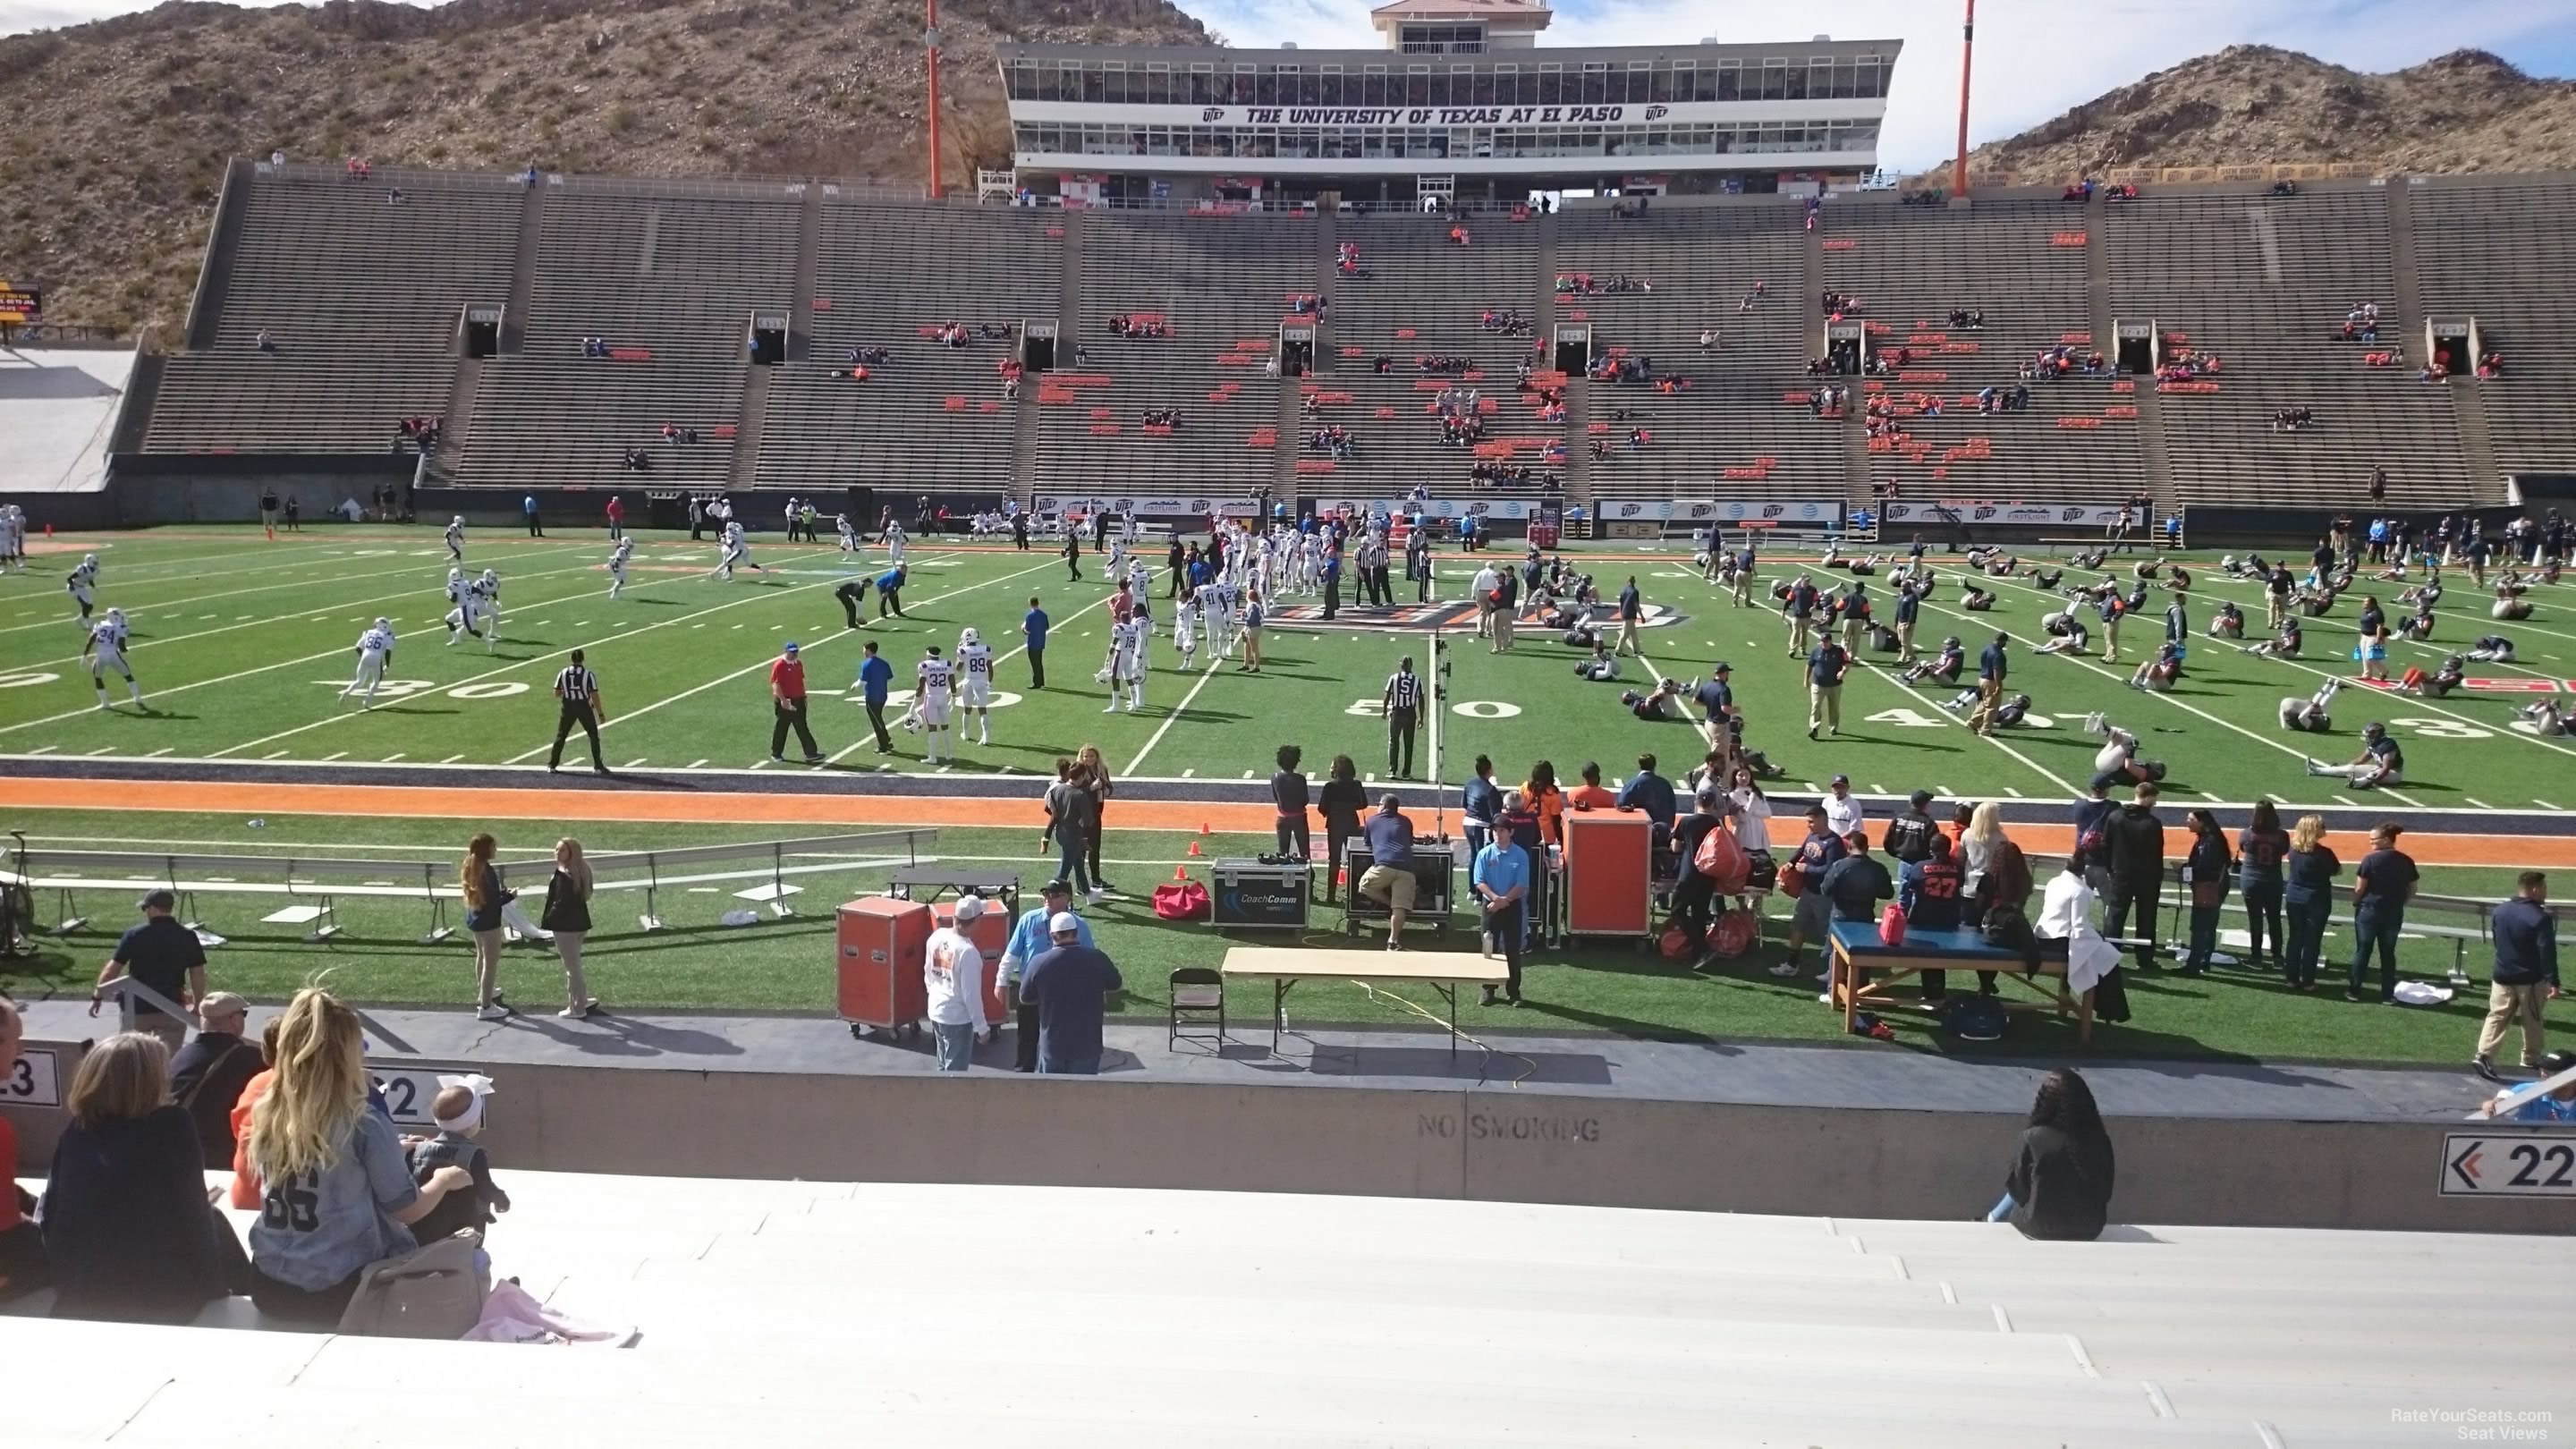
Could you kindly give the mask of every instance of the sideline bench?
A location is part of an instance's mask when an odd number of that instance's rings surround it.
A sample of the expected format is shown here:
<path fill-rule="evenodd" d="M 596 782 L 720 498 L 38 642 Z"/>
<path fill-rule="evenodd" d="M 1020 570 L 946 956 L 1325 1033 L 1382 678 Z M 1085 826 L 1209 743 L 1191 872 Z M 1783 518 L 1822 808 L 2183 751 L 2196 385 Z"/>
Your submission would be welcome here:
<path fill-rule="evenodd" d="M 1830 925 L 1833 963 L 1828 999 L 1843 1013 L 1846 1035 L 1854 1031 L 1862 1004 L 1884 1009 L 1929 1009 L 1924 1002 L 1905 1003 L 1887 995 L 1883 988 L 1900 978 L 1933 970 L 1993 971 L 2008 976 L 2048 998 L 2045 1002 L 2005 1002 L 2009 1012 L 2049 1012 L 2076 1020 L 2079 1042 L 2089 1043 L 2093 1016 L 2093 992 L 2088 989 L 2079 997 L 2065 989 L 2066 959 L 2043 957 L 2035 974 L 2019 952 L 1986 944 L 1981 932 L 1964 928 L 1948 930 L 1908 930 L 1905 945 L 1890 947 L 1880 940 L 1878 922 L 1835 920 Z M 1860 983 L 1854 970 L 1881 973 L 1880 983 Z M 2051 987 L 2038 978 L 2054 976 L 2060 984 Z"/>

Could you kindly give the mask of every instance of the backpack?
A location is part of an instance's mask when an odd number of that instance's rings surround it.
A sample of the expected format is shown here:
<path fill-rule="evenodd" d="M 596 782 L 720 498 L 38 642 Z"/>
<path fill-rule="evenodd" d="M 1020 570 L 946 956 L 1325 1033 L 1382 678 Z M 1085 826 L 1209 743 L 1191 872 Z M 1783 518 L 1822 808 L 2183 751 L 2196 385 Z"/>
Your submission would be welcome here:
<path fill-rule="evenodd" d="M 1944 1029 L 1964 1042 L 1989 1042 L 2000 1040 L 2005 1032 L 2009 1016 L 1998 998 L 1980 995 L 1954 997 L 1943 1011 Z"/>
<path fill-rule="evenodd" d="M 1770 851 L 1762 848 L 1753 848 L 1746 852 L 1750 867 L 1744 884 L 1747 890 L 1771 890 L 1778 885 L 1779 870 Z"/>
<path fill-rule="evenodd" d="M 1721 959 L 1733 959 L 1741 956 L 1752 947 L 1757 934 L 1757 920 L 1751 914 L 1740 911 L 1730 911 L 1716 919 L 1708 935 L 1708 947 L 1712 955 Z"/>
<path fill-rule="evenodd" d="M 1710 881 L 1715 895 L 1731 895 L 1743 891 L 1750 868 L 1750 862 L 1744 849 L 1729 829 L 1719 826 L 1707 830 L 1695 849 L 1692 863 L 1694 870 Z"/>
<path fill-rule="evenodd" d="M 1892 902 L 1885 907 L 1880 920 L 1879 934 L 1883 944 L 1892 947 L 1902 946 L 1905 942 L 1908 920 L 1902 907 Z"/>
<path fill-rule="evenodd" d="M 1209 892 L 1205 886 L 1193 880 L 1168 883 L 1156 887 L 1152 894 L 1152 910 L 1159 919 L 1178 921 L 1194 921 L 1206 918 L 1211 914 L 1212 902 Z"/>

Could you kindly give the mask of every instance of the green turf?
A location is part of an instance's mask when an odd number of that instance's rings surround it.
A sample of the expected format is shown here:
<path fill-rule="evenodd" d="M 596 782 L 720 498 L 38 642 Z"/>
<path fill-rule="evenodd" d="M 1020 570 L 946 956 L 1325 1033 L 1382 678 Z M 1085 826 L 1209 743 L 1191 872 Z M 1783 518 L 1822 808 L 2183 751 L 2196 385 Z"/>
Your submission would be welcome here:
<path fill-rule="evenodd" d="M 882 884 L 884 865 L 854 865 L 795 878 L 807 887 L 798 919 L 727 929 L 714 921 L 748 879 L 667 891 L 660 906 L 672 929 L 648 936 L 632 928 L 633 896 L 604 892 L 588 954 L 590 986 L 618 1008 L 827 1012 L 832 1008 L 829 905 Z M 1531 965 L 1523 1010 L 1467 1008 L 1469 1030 L 1489 1033 L 1595 1031 L 1663 1038 L 1808 1041 L 1838 1039 L 1839 1017 L 1817 1002 L 1812 972 L 1788 982 L 1771 977 L 1785 923 L 1773 921 L 1766 948 L 1711 975 L 1693 975 L 1624 945 L 1589 947 Z M 2099 1028 L 2091 1050 L 2100 1054 L 2453 1063 L 2467 1056 L 2484 998 L 2475 992 L 2439 1010 L 2393 1009 L 2288 993 L 2267 979 L 2226 971 L 2198 981 L 2162 974 L 2132 981 L 2133 1023 Z M 202 896 L 205 923 L 231 940 L 213 955 L 213 983 L 273 1001 L 324 972 L 337 988 L 367 1003 L 470 1005 L 473 966 L 465 943 L 417 944 L 427 913 L 417 902 L 342 902 L 343 936 L 308 946 L 293 928 L 259 924 L 274 898 Z M 141 812 L 7 811 L 0 826 L 25 830 L 36 848 L 243 850 L 444 860 L 477 825 L 462 821 L 269 816 L 257 828 L 241 817 Z M 1181 864 L 1205 874 L 1184 835 L 1114 831 L 1103 863 L 1126 894 L 1091 913 L 1130 984 L 1119 1011 L 1138 1020 L 1159 1018 L 1167 974 L 1177 966 L 1214 963 L 1231 940 L 1209 930 L 1155 922 L 1140 896 Z M 131 890 L 102 887 L 79 896 L 94 923 L 68 940 L 47 937 L 37 958 L 0 964 L 0 989 L 30 998 L 83 994 L 130 907 Z M 947 830 L 938 844 L 942 857 L 983 866 L 1020 865 L 1032 886 L 1048 871 L 1024 830 Z M 592 851 L 776 837 L 775 828 L 594 825 L 579 830 Z M 1420 1016 L 1357 991 L 1308 986 L 1296 999 L 1302 1023 L 1421 1023 Z M 504 988 L 523 1004 L 550 1003 L 561 984 L 550 955 L 519 947 L 505 961 Z M 1998 1049 L 2048 1055 L 2073 1050 L 2071 1029 L 2030 1017 Z M 2497 897 L 2507 888 L 2504 870 L 2428 870 L 2427 890 Z M 554 831 L 532 825 L 502 828 L 504 862 L 541 858 Z M 2409 971 L 2437 977 L 2451 961 L 2448 942 L 2406 940 L 2400 958 Z M 1893 1015 L 1900 1043 L 1938 1051 L 1943 1043 L 1921 1017 Z M 1231 998 L 1239 1022 L 1259 1022 L 1267 999 L 1257 986 Z M 1251 852 L 1261 841 L 1224 835 L 1200 843 L 1209 856 Z M 1421 948 L 1470 949 L 1468 936 L 1416 937 Z M 2556 1029 L 2576 1028 L 2576 1006 L 2552 1004 Z M 2327 938 L 2329 984 L 2347 936 Z M 1353 945 L 1349 938 L 1319 930 L 1309 944 Z M 1282 945 L 1280 938 L 1244 936 L 1232 940 Z"/>
<path fill-rule="evenodd" d="M 967 746 L 962 771 L 1041 771 L 1071 747 L 1096 742 L 1120 774 L 1220 780 L 1263 774 L 1278 743 L 1301 743 L 1312 769 L 1347 751 L 1367 774 L 1385 772 L 1383 730 L 1367 710 L 1399 653 L 1430 660 L 1422 635 L 1273 630 L 1265 673 L 1181 672 L 1167 641 L 1158 643 L 1146 712 L 1108 716 L 1092 678 L 1106 642 L 1098 559 L 1074 585 L 1050 554 L 914 546 L 907 619 L 847 631 L 830 591 L 847 572 L 831 547 L 755 546 L 777 573 L 728 584 L 704 578 L 710 547 L 647 535 L 625 598 L 606 599 L 599 533 L 537 541 L 480 529 L 467 545 L 469 562 L 505 577 L 503 645 L 442 644 L 444 554 L 434 530 L 321 525 L 270 544 L 253 530 L 169 529 L 65 541 L 102 555 L 101 606 L 124 606 L 135 628 L 133 659 L 154 713 L 94 711 L 61 578 L 76 554 L 44 553 L 31 572 L 0 577 L 0 752 L 286 761 L 540 763 L 554 723 L 547 684 L 567 648 L 586 644 L 607 696 L 609 762 L 652 769 L 753 767 L 768 751 L 765 667 L 784 638 L 800 639 L 818 690 L 848 685 L 865 636 L 877 638 L 904 676 L 922 647 L 974 624 L 1001 650 L 1017 647 L 1019 617 L 1035 594 L 1056 619 L 1048 691 L 1030 690 L 1023 658 L 1002 661 L 994 746 Z M 2302 772 L 2301 751 L 2348 756 L 2363 718 L 2388 718 L 2408 749 L 2409 781 L 2391 803 L 2523 811 L 2576 803 L 2576 744 L 2513 732 L 2514 695 L 2339 702 L 2336 738 L 2286 737 L 2272 722 L 2277 701 L 2347 669 L 2351 609 L 2315 623 L 2306 664 L 2264 662 L 2199 638 L 2186 687 L 2167 697 L 2128 690 L 2126 666 L 2017 654 L 2013 682 L 2052 724 L 1981 742 L 1937 705 L 1948 690 L 1908 690 L 1875 666 L 1849 682 L 1843 738 L 1807 742 L 1802 676 L 1771 609 L 1733 609 L 1673 554 L 1604 545 L 1592 567 L 1610 589 L 1629 572 L 1682 619 L 1646 637 L 1653 668 L 1688 677 L 1729 659 L 1755 744 L 1785 768 L 1793 791 L 1843 771 L 1864 791 L 2065 798 L 2091 771 L 2082 715 L 2105 710 L 2173 767 L 2168 802 L 2280 800 L 2325 805 L 2348 793 Z M 1637 722 L 1616 704 L 1616 687 L 1575 681 L 1572 649 L 1530 631 L 1508 657 L 1454 638 L 1449 701 L 1436 717 L 1451 781 L 1482 751 L 1511 776 L 1546 757 L 1568 778 L 1588 758 L 1618 777 L 1643 750 L 1676 767 L 1698 753 L 1688 728 Z M 2529 679 L 2576 679 L 2576 627 L 2563 586 L 2539 590 L 2534 621 L 2491 627 L 2463 580 L 2432 645 L 2398 644 L 2392 663 L 2426 662 L 2494 627 L 2518 640 L 2523 662 L 2476 672 Z M 408 685 L 367 715 L 335 702 L 357 633 L 378 612 L 393 616 L 404 639 L 391 674 Z M 2008 629 L 2026 641 L 2053 600 L 2009 582 L 1993 614 L 1955 615 L 1955 586 L 1925 610 L 1922 640 Z M 875 769 L 855 708 L 827 694 L 816 702 L 816 732 L 839 769 Z M 2256 589 L 2200 570 L 2194 624 L 2224 595 L 2261 617 Z M 1462 595 L 1473 560 L 1444 554 L 1442 592 Z M 2129 624 L 2131 650 L 2153 642 L 2156 620 Z M 1763 566 L 1774 579 L 1798 567 L 1786 552 Z M 917 768 L 917 741 L 896 768 Z"/>

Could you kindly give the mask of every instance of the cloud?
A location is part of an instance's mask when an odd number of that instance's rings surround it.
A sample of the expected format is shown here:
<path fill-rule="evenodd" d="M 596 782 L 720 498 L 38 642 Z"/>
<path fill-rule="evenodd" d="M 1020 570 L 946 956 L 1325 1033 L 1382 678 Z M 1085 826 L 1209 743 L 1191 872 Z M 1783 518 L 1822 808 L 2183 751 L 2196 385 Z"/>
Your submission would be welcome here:
<path fill-rule="evenodd" d="M 2461 47 L 2490 49 L 2544 73 L 2563 74 L 2576 59 L 2576 0 L 2263 0 L 2109 0 L 2072 5 L 2063 0 L 1982 0 L 1977 19 L 1977 86 L 1970 134 L 1979 143 L 2016 133 L 2092 97 L 2184 60 L 2242 42 L 2276 45 L 2365 70 L 2397 69 Z M 1888 165 L 1917 170 L 1950 154 L 1955 140 L 1961 9 L 1955 0 L 1849 0 L 1829 11 L 1830 32 L 1840 39 L 1897 38 L 1905 42 L 1880 149 Z M 1556 46 L 1669 44 L 1678 39 L 1795 40 L 1815 33 L 1766 0 L 1562 0 L 1543 41 Z M 1308 48 L 1375 48 L 1380 42 L 1367 20 L 1365 0 L 1338 5 L 1307 0 L 1179 0 L 1187 9 L 1238 45 L 1265 47 L 1287 40 Z"/>

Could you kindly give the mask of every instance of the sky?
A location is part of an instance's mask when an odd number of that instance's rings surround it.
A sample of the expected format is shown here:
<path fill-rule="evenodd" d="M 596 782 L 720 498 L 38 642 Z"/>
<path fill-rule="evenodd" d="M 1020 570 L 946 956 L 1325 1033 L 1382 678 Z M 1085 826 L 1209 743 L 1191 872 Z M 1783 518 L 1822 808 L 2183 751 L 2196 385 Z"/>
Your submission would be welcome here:
<path fill-rule="evenodd" d="M 2269 43 L 2363 70 L 2390 71 L 2463 47 L 2492 50 L 2536 76 L 2576 78 L 2576 0 L 1984 0 L 1979 8 L 1977 98 L 1970 131 L 1977 142 L 2008 136 L 2148 73 L 2235 43 Z M 1960 0 L 1846 0 L 1810 11 L 1750 0 L 1557 0 L 1557 15 L 1544 39 L 1556 45 L 1655 44 L 1697 40 L 1764 41 L 1801 38 L 1823 23 L 1840 39 L 1900 38 L 1906 43 L 1882 140 L 1882 158 L 1889 167 L 1917 171 L 1947 156 L 1955 144 Z M 1177 0 L 1183 7 L 1236 45 L 1376 48 L 1366 0 Z M 0 0 L 0 36 L 149 8 L 131 0 Z"/>

